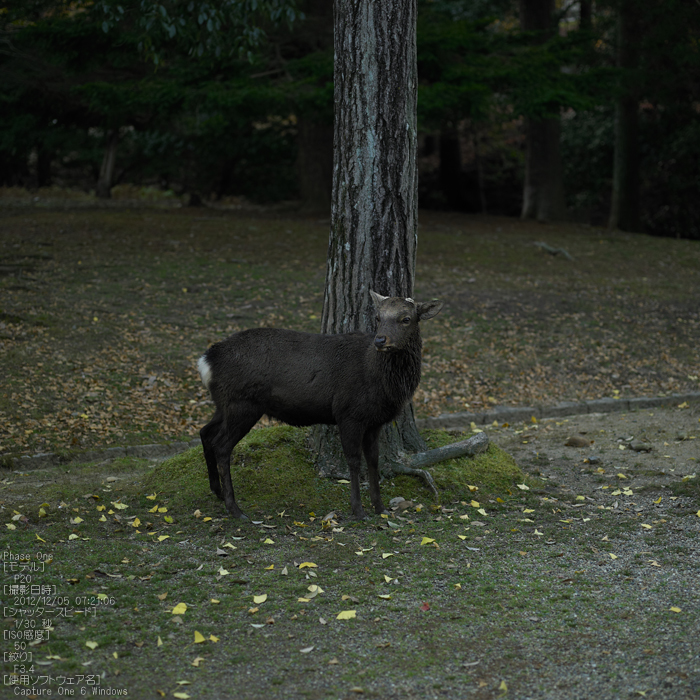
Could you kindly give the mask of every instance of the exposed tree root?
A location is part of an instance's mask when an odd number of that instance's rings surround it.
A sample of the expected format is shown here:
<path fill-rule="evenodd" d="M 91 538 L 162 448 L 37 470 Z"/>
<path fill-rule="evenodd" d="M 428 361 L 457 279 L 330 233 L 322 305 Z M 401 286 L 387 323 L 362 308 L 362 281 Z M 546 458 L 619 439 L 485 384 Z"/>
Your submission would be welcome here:
<path fill-rule="evenodd" d="M 394 473 L 407 474 L 422 478 L 435 495 L 439 495 L 431 474 L 423 468 L 445 460 L 465 456 L 474 456 L 485 451 L 489 445 L 489 438 L 485 432 L 480 432 L 467 439 L 448 445 L 416 454 L 406 455 L 400 463 L 394 462 L 389 463 Z"/>

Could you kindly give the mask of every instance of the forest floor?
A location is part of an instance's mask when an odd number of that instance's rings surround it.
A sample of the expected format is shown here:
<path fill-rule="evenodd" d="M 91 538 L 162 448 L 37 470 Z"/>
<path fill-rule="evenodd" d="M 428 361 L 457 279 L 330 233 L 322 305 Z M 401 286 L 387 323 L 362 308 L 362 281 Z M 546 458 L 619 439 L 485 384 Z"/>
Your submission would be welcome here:
<path fill-rule="evenodd" d="M 0 209 L 0 371 L 0 456 L 191 439 L 208 419 L 212 407 L 195 370 L 196 360 L 209 344 L 241 328 L 265 325 L 319 331 L 323 298 L 328 221 L 277 212 L 200 209 L 89 209 L 45 210 L 27 207 Z M 414 402 L 419 418 L 450 411 L 478 410 L 493 405 L 522 405 L 604 397 L 653 396 L 700 388 L 700 247 L 697 242 L 654 238 L 574 225 L 545 225 L 502 218 L 421 212 L 415 298 L 442 298 L 446 304 L 439 317 L 424 324 L 424 374 Z M 548 254 L 537 243 L 565 249 L 574 260 Z"/>
<path fill-rule="evenodd" d="M 51 598 L 40 601 L 50 634 L 14 651 L 9 635 L 32 630 L 30 589 L 4 590 L 3 648 L 3 678 L 58 689 L 59 679 L 72 679 L 76 690 L 140 698 L 347 699 L 415 700 L 426 698 L 569 700 L 648 698 L 690 700 L 700 695 L 700 649 L 697 604 L 700 594 L 700 481 L 697 477 L 700 406 L 694 404 L 626 413 L 575 416 L 485 428 L 493 441 L 514 457 L 520 469 L 502 485 L 475 483 L 439 503 L 406 476 L 381 484 L 385 500 L 402 494 L 413 505 L 361 523 L 349 521 L 347 485 L 316 478 L 300 439 L 290 428 L 251 433 L 233 469 L 241 503 L 254 522 L 233 522 L 209 491 L 201 451 L 193 450 L 159 465 L 134 458 L 85 465 L 70 459 L 72 450 L 193 437 L 211 410 L 193 365 L 203 348 L 235 329 L 265 324 L 319 330 L 328 222 L 270 213 L 229 213 L 207 210 L 53 211 L 1 210 L 0 438 L 3 455 L 63 450 L 68 461 L 56 467 L 2 473 L 0 492 L 6 584 L 41 584 Z M 582 227 L 527 224 L 511 220 L 424 213 L 421 218 L 416 298 L 445 298 L 446 309 L 424 327 L 426 371 L 415 405 L 420 416 L 500 404 L 523 405 L 609 396 L 655 395 L 698 390 L 700 249 L 696 243 L 626 235 Z M 533 243 L 543 241 L 574 257 L 550 256 Z M 37 564 L 33 572 L 23 570 L 19 554 Z"/>

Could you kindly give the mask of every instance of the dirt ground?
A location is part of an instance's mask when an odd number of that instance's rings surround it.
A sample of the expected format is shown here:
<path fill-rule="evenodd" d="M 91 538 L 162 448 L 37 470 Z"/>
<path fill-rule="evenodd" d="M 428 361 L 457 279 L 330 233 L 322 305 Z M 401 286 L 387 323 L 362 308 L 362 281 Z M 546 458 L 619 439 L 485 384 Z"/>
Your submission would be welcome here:
<path fill-rule="evenodd" d="M 532 474 L 557 485 L 563 490 L 607 503 L 609 495 L 619 489 L 630 489 L 637 492 L 664 489 L 684 479 L 690 484 L 700 481 L 696 476 L 700 470 L 700 404 L 691 404 L 684 408 L 645 409 L 627 413 L 602 413 L 543 420 L 537 424 L 524 424 L 492 432 L 492 440 L 515 457 L 517 462 Z M 634 499 L 623 494 L 616 499 L 620 507 Z"/>

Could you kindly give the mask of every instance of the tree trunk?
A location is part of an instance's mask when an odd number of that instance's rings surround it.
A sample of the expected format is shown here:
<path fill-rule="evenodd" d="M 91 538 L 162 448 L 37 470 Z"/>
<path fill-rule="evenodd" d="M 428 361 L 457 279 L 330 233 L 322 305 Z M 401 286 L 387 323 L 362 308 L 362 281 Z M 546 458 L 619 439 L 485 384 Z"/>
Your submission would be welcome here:
<path fill-rule="evenodd" d="M 463 209 L 464 197 L 462 190 L 462 168 L 460 142 L 458 129 L 452 127 L 444 126 L 440 133 L 439 142 L 439 154 L 440 158 L 439 173 L 440 186 L 449 208 L 455 210 Z"/>
<path fill-rule="evenodd" d="M 301 116 L 297 122 L 298 142 L 298 156 L 297 163 L 298 181 L 303 211 L 323 212 L 328 216 L 331 206 L 333 171 L 333 126 L 317 122 L 306 116 Z"/>
<path fill-rule="evenodd" d="M 110 198 L 114 175 L 119 138 L 119 132 L 117 128 L 109 131 L 102 163 L 96 189 L 96 193 L 99 198 Z"/>
<path fill-rule="evenodd" d="M 525 180 L 523 198 L 522 218 L 543 221 L 562 220 L 566 218 L 566 209 L 563 182 L 563 167 L 560 151 L 560 119 L 555 118 L 539 120 L 526 119 L 526 145 Z"/>
<path fill-rule="evenodd" d="M 417 236 L 417 174 L 416 159 L 417 129 L 416 4 L 415 0 L 380 2 L 373 0 L 335 0 L 335 55 L 334 94 L 335 110 L 333 188 L 331 223 L 322 328 L 323 333 L 341 333 L 355 330 L 372 331 L 375 325 L 369 289 L 383 295 L 411 297 L 413 293 Z M 425 449 L 415 424 L 412 406 L 408 405 L 396 421 L 384 429 L 380 454 L 380 469 L 388 461 L 397 461 L 400 452 Z M 347 472 L 335 427 L 320 426 L 316 431 L 317 465 L 321 474 L 339 475 Z"/>
<path fill-rule="evenodd" d="M 639 146 L 639 90 L 634 72 L 638 67 L 640 30 L 636 7 L 628 0 L 624 0 L 619 6 L 618 25 L 617 65 L 621 72 L 623 85 L 615 106 L 615 140 L 611 210 L 609 222 L 610 228 L 619 228 L 626 231 L 641 231 L 640 211 Z"/>
<path fill-rule="evenodd" d="M 579 28 L 584 31 L 590 31 L 592 28 L 593 6 L 592 0 L 580 0 L 579 6 L 580 10 L 579 24 Z"/>
<path fill-rule="evenodd" d="M 563 167 L 560 151 L 560 119 L 556 118 L 526 118 L 526 144 L 525 177 L 521 218 L 526 219 L 535 218 L 541 221 L 566 219 L 566 208 L 563 181 Z M 554 22 L 554 0 L 520 0 L 520 19 L 522 31 L 537 32 L 534 40 L 539 43 L 543 43 L 552 36 L 556 28 Z"/>
<path fill-rule="evenodd" d="M 39 146 L 37 150 L 37 188 L 48 187 L 52 184 L 51 171 L 51 165 L 53 153 L 45 148 Z"/>

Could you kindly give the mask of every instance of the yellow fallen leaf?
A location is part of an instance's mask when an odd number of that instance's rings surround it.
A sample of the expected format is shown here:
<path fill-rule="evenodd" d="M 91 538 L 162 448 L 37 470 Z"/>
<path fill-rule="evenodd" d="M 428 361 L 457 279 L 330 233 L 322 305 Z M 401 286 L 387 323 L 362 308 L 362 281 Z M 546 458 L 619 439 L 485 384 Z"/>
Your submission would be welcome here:
<path fill-rule="evenodd" d="M 163 642 L 160 636 L 158 636 L 157 641 L 157 647 L 159 647 L 163 645 Z"/>
<path fill-rule="evenodd" d="M 419 544 L 424 545 L 429 544 L 434 542 L 436 541 L 432 538 L 427 537 L 423 537 L 421 543 Z"/>
<path fill-rule="evenodd" d="M 158 507 L 157 503 L 153 508 L 148 510 L 149 513 L 153 513 L 157 512 L 158 508 Z"/>
<path fill-rule="evenodd" d="M 394 556 L 394 554 L 392 553 L 382 553 L 382 558 L 385 559 L 389 557 Z"/>
<path fill-rule="evenodd" d="M 265 567 L 265 570 L 273 570 L 274 568 L 274 564 L 271 565 L 267 567 Z"/>
<path fill-rule="evenodd" d="M 312 562 L 303 562 L 301 563 L 300 563 L 298 568 L 300 569 L 307 568 L 317 568 L 317 564 L 316 564 Z"/>
<path fill-rule="evenodd" d="M 577 497 L 576 495 L 576 500 L 579 501 L 585 501 L 585 496 L 579 495 Z"/>
<path fill-rule="evenodd" d="M 351 482 L 348 480 L 344 479 L 341 479 L 337 480 L 337 483 L 342 484 L 348 484 Z"/>
<path fill-rule="evenodd" d="M 673 607 L 670 607 L 670 611 L 672 611 L 676 613 L 678 613 L 682 612 L 681 608 L 675 606 L 671 606 Z"/>
<path fill-rule="evenodd" d="M 618 558 L 617 555 L 613 554 L 614 553 L 609 553 L 610 558 L 612 559 L 616 559 Z"/>
<path fill-rule="evenodd" d="M 70 519 L 70 523 L 73 524 L 79 524 L 83 522 L 84 522 L 83 519 L 78 516 L 77 516 L 74 518 Z"/>
<path fill-rule="evenodd" d="M 382 599 L 388 600 L 391 599 L 391 595 L 389 594 L 379 594 L 378 597 Z"/>
<path fill-rule="evenodd" d="M 482 508 L 480 508 L 476 511 L 479 513 L 484 516 L 487 516 L 487 512 Z"/>
<path fill-rule="evenodd" d="M 298 602 L 303 603 L 307 603 L 311 601 L 311 599 L 309 598 L 300 597 L 302 598 L 298 598 Z"/>
<path fill-rule="evenodd" d="M 37 534 L 35 532 L 36 538 L 36 539 L 40 541 L 45 543 L 46 541 Z"/>
<path fill-rule="evenodd" d="M 99 512 L 106 510 L 106 506 L 102 505 L 98 505 L 97 507 L 96 505 L 96 510 Z"/>
<path fill-rule="evenodd" d="M 100 523 L 101 522 L 106 522 L 107 520 L 104 514 L 99 518 Z"/>
<path fill-rule="evenodd" d="M 354 610 L 348 610 L 340 612 L 337 616 L 336 619 L 341 620 L 346 620 L 356 618 L 356 611 Z"/>
<path fill-rule="evenodd" d="M 527 491 L 525 490 L 530 490 L 528 485 L 524 484 L 517 484 L 516 486 L 521 490 Z"/>
<path fill-rule="evenodd" d="M 177 698 L 179 700 L 187 700 L 191 697 L 188 693 L 179 691 L 173 693 L 173 697 Z"/>
<path fill-rule="evenodd" d="M 86 641 L 85 644 L 89 649 L 93 650 L 98 647 L 98 643 L 94 641 Z"/>
<path fill-rule="evenodd" d="M 205 660 L 203 657 L 199 657 L 198 655 L 190 664 L 196 667 L 199 667 L 199 664 Z"/>
<path fill-rule="evenodd" d="M 264 603 L 267 599 L 267 594 L 261 594 L 263 595 L 253 596 L 253 600 L 255 604 L 260 604 Z"/>
<path fill-rule="evenodd" d="M 222 567 L 221 566 L 217 573 L 221 576 L 229 575 L 230 572 Z"/>
<path fill-rule="evenodd" d="M 68 538 L 69 540 L 73 540 L 78 539 L 78 535 L 74 534 L 70 534 Z M 14 528 L 15 527 L 11 528 L 14 529 Z"/>
<path fill-rule="evenodd" d="M 207 522 L 212 520 L 212 518 L 208 516 L 202 519 L 202 522 Z"/>
<path fill-rule="evenodd" d="M 459 538 L 462 540 L 466 540 L 467 538 L 467 536 L 462 535 L 458 535 L 458 539 Z"/>
<path fill-rule="evenodd" d="M 252 614 L 256 614 L 259 610 L 259 608 L 257 607 L 253 607 L 248 609 L 248 613 L 252 615 Z"/>
<path fill-rule="evenodd" d="M 205 642 L 206 640 L 204 636 L 196 630 L 194 632 L 194 643 L 196 644 Z"/>
<path fill-rule="evenodd" d="M 465 519 L 470 519 L 468 514 L 462 514 L 464 515 L 460 515 L 459 518 L 464 520 Z"/>
<path fill-rule="evenodd" d="M 209 638 L 210 641 L 214 643 L 218 642 L 219 640 L 219 638 L 212 634 L 211 634 Z"/>
<path fill-rule="evenodd" d="M 131 522 L 131 526 L 134 527 L 138 527 L 141 523 L 140 519 L 137 517 Z"/>
<path fill-rule="evenodd" d="M 392 577 L 390 577 L 386 575 L 384 575 L 384 579 L 386 583 L 389 583 L 393 580 Z"/>
<path fill-rule="evenodd" d="M 534 532 L 534 534 L 539 536 L 543 536 L 544 533 L 540 532 L 539 530 L 535 529 Z"/>
<path fill-rule="evenodd" d="M 480 506 L 479 502 L 478 502 L 475 500 L 471 500 L 470 505 L 475 508 L 479 508 Z"/>
<path fill-rule="evenodd" d="M 161 535 L 156 539 L 160 542 L 161 542 L 169 538 L 171 536 L 165 535 Z"/>
<path fill-rule="evenodd" d="M 43 507 L 40 507 L 38 513 L 39 517 L 46 517 L 48 514 L 47 510 Z"/>
<path fill-rule="evenodd" d="M 166 513 L 168 509 L 166 508 L 168 507 L 158 507 L 157 512 L 160 513 Z"/>
<path fill-rule="evenodd" d="M 154 493 L 145 497 L 149 500 L 156 500 L 154 499 L 158 496 L 156 495 L 158 494 Z"/>
<path fill-rule="evenodd" d="M 646 529 L 652 529 L 652 526 L 648 524 L 642 523 L 641 526 L 642 527 Z"/>
<path fill-rule="evenodd" d="M 122 510 L 128 508 L 128 505 L 120 502 L 116 502 L 111 502 L 112 505 L 118 510 Z"/>
<path fill-rule="evenodd" d="M 504 680 L 500 682 L 499 689 L 505 692 L 507 692 L 508 688 L 506 683 Z M 534 422 L 534 418 L 533 416 L 533 420 Z"/>
<path fill-rule="evenodd" d="M 533 509 L 527 509 L 527 508 L 523 510 L 523 513 L 531 513 L 536 511 Z"/>
<path fill-rule="evenodd" d="M 629 478 L 625 475 L 621 473 L 618 473 L 616 476 L 621 479 L 626 479 Z"/>
<path fill-rule="evenodd" d="M 187 605 L 183 602 L 176 604 L 176 606 L 171 610 L 172 614 L 176 615 L 180 615 L 185 613 L 187 609 Z"/>
<path fill-rule="evenodd" d="M 461 583 L 456 583 L 455 585 L 454 583 L 454 588 L 457 590 L 461 590 L 462 588 Z"/>
<path fill-rule="evenodd" d="M 276 543 L 270 538 L 266 538 L 263 543 L 266 544 L 270 545 L 274 545 Z"/>

